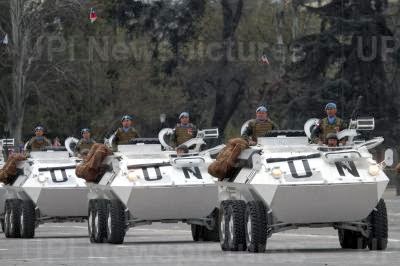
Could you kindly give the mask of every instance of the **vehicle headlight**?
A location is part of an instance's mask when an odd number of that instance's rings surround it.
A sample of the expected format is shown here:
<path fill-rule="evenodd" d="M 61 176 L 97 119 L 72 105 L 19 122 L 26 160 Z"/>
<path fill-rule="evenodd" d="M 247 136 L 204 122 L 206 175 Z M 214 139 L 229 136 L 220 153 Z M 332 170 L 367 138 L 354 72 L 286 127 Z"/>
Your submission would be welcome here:
<path fill-rule="evenodd" d="M 271 174 L 274 178 L 278 179 L 282 177 L 282 173 L 283 174 L 281 169 L 278 167 L 274 168 L 273 168 L 271 172 Z"/>
<path fill-rule="evenodd" d="M 127 177 L 130 182 L 136 182 L 139 178 L 139 176 L 134 172 L 130 172 Z"/>
<path fill-rule="evenodd" d="M 368 171 L 368 172 L 371 176 L 375 176 L 379 175 L 380 169 L 380 167 L 378 165 L 374 164 L 375 165 L 370 165 Z"/>
<path fill-rule="evenodd" d="M 41 183 L 45 183 L 47 181 L 47 177 L 43 175 L 39 175 L 38 177 L 38 181 Z"/>

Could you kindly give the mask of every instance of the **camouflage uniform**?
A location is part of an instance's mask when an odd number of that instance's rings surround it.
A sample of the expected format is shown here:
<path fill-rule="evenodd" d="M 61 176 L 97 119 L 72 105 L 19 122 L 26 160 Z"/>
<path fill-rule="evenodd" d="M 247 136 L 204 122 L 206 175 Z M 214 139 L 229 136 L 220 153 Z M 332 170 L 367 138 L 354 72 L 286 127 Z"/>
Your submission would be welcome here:
<path fill-rule="evenodd" d="M 45 137 L 43 137 L 35 136 L 31 138 L 28 143 L 27 148 L 28 151 L 39 151 L 44 148 L 47 147 L 51 147 L 52 145 L 50 140 Z"/>
<path fill-rule="evenodd" d="M 336 127 L 337 129 L 338 127 L 340 132 L 342 130 L 348 127 L 347 126 L 346 124 L 341 118 L 335 117 L 335 121 L 333 123 L 329 123 L 328 117 L 321 119 L 318 124 L 320 125 L 315 129 L 315 135 L 314 142 L 317 143 L 320 141 L 325 144 L 327 140 L 327 135 L 330 133 L 337 133 Z"/>
<path fill-rule="evenodd" d="M 138 133 L 135 129 L 131 127 L 125 132 L 123 128 L 119 128 L 114 134 L 115 134 L 115 137 L 113 143 L 115 143 L 115 145 L 124 145 L 129 144 L 129 141 L 133 140 L 131 139 L 139 138 L 139 134 Z"/>
<path fill-rule="evenodd" d="M 242 135 L 242 138 L 256 142 L 258 137 L 265 137 L 268 132 L 272 130 L 276 130 L 279 128 L 278 127 L 273 121 L 268 118 L 268 119 L 264 121 L 260 121 L 256 119 L 253 119 L 249 121 L 248 125 Z"/>
<path fill-rule="evenodd" d="M 89 152 L 91 148 L 91 147 L 97 142 L 92 139 L 87 139 L 81 138 L 83 139 L 79 140 L 76 146 L 75 150 L 77 155 L 81 155 L 81 156 L 85 153 Z"/>
<path fill-rule="evenodd" d="M 184 125 L 180 123 L 178 123 L 174 129 L 174 132 L 171 137 L 171 143 L 173 147 L 177 147 L 184 143 L 193 138 L 197 136 L 197 130 L 196 126 L 191 123 Z M 191 133 L 189 132 L 191 129 Z"/>

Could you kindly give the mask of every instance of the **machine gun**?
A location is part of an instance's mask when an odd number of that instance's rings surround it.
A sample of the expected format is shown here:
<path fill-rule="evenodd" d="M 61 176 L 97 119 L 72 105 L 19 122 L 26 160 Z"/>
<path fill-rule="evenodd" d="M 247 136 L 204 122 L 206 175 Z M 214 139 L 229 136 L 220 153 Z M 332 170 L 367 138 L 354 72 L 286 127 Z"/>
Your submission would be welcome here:
<path fill-rule="evenodd" d="M 347 138 L 347 144 L 354 144 L 352 143 L 358 144 L 354 140 L 355 137 L 359 135 L 358 131 L 371 131 L 375 129 L 375 121 L 373 117 L 358 117 L 359 111 L 361 109 L 363 97 L 359 96 L 355 107 L 351 115 L 349 124 L 348 129 L 343 130 L 337 134 L 338 138 L 340 139 Z M 379 145 L 383 140 L 380 139 L 378 144 L 374 142 L 373 146 L 372 143 L 369 148 Z"/>

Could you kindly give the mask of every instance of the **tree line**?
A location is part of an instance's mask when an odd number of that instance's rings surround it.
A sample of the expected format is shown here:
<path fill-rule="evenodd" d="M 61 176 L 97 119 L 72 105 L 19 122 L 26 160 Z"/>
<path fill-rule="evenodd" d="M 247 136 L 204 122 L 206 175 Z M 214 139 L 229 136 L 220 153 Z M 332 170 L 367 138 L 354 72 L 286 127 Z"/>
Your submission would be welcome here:
<path fill-rule="evenodd" d="M 271 117 L 281 128 L 300 129 L 308 118 L 324 116 L 323 107 L 327 101 L 337 101 L 341 117 L 348 119 L 359 95 L 364 96 L 363 114 L 376 117 L 377 135 L 385 135 L 387 145 L 394 145 L 399 129 L 398 117 L 400 46 L 400 3 L 382 0 L 280 1 L 208 0 L 152 1 L 112 0 L 6 0 L 0 2 L 0 42 L 7 35 L 9 41 L 0 43 L 0 134 L 12 136 L 20 141 L 25 141 L 36 124 L 44 124 L 50 136 L 63 138 L 73 135 L 78 136 L 81 127 L 90 127 L 99 140 L 111 133 L 118 125 L 122 114 L 133 114 L 136 118 L 136 126 L 142 136 L 155 136 L 160 128 L 160 114 L 167 114 L 167 126 L 173 127 L 180 112 L 189 111 L 193 122 L 201 128 L 218 127 L 225 138 L 239 135 L 241 124 L 253 117 L 257 106 L 264 104 L 269 107 Z M 89 10 L 95 10 L 98 19 L 92 23 L 89 19 Z"/>

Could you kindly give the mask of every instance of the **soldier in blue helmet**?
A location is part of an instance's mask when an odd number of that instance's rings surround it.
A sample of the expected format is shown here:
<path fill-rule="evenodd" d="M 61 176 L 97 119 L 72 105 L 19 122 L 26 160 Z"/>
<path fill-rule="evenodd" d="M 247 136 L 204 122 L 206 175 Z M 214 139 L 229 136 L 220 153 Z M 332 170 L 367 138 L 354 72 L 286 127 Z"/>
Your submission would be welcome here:
<path fill-rule="evenodd" d="M 129 144 L 129 143 L 132 139 L 139 138 L 139 134 L 133 126 L 133 122 L 134 118 L 132 116 L 128 115 L 124 115 L 121 119 L 121 121 L 122 127 L 118 128 L 116 132 L 114 133 L 115 137 L 113 141 L 113 144 L 118 145 L 124 145 Z"/>
<path fill-rule="evenodd" d="M 177 147 L 189 140 L 197 136 L 197 128 L 194 124 L 190 123 L 190 119 L 189 114 L 188 112 L 182 112 L 179 116 L 180 123 L 177 124 L 174 129 L 174 132 L 171 137 L 171 143 L 173 147 Z"/>
<path fill-rule="evenodd" d="M 78 157 L 82 157 L 87 155 L 91 148 L 96 142 L 95 140 L 91 138 L 91 132 L 89 128 L 83 128 L 81 131 L 81 135 L 82 137 L 78 142 L 75 149 L 76 153 L 76 154 Z"/>
<path fill-rule="evenodd" d="M 44 136 L 44 127 L 40 125 L 37 125 L 34 130 L 35 136 L 30 139 L 27 146 L 27 151 L 38 151 L 46 147 L 50 147 L 52 146 L 51 141 Z"/>
<path fill-rule="evenodd" d="M 325 144 L 327 144 L 327 135 L 330 133 L 337 133 L 346 128 L 348 128 L 346 124 L 341 118 L 337 117 L 337 107 L 335 103 L 331 102 L 325 106 L 325 110 L 327 115 L 328 116 L 320 120 L 318 124 L 313 131 L 313 138 L 312 138 L 314 143 Z"/>
<path fill-rule="evenodd" d="M 268 116 L 268 111 L 267 107 L 263 106 L 259 106 L 256 110 L 256 119 L 254 119 L 250 120 L 242 135 L 242 137 L 248 141 L 250 145 L 255 145 L 257 142 L 257 138 L 266 136 L 267 133 L 272 130 L 277 130 L 278 128 L 277 124 L 272 121 Z"/>

